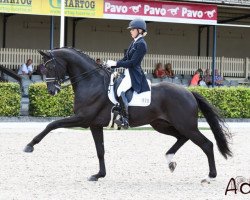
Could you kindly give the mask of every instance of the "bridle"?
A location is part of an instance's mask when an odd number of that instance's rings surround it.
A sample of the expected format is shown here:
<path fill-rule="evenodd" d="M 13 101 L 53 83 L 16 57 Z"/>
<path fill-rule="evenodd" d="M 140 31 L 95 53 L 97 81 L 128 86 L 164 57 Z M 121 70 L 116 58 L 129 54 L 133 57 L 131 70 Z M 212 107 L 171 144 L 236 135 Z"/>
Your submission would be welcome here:
<path fill-rule="evenodd" d="M 93 74 L 94 74 L 102 69 L 108 76 L 109 78 L 111 73 L 110 71 L 105 65 L 101 65 L 98 67 L 89 71 L 81 73 L 72 77 L 70 77 L 62 79 L 60 77 L 56 67 L 56 63 L 58 63 L 61 65 L 59 61 L 57 61 L 52 52 L 49 52 L 51 58 L 44 63 L 45 68 L 47 64 L 51 62 L 53 62 L 53 68 L 55 72 L 55 77 L 46 78 L 45 81 L 47 83 L 54 83 L 54 86 L 59 90 L 60 90 L 71 85 L 73 85 L 78 82 L 88 77 Z M 66 82 L 69 81 L 70 79 L 71 83 L 61 87 L 61 83 L 62 84 Z M 105 78 L 104 76 L 104 85 L 106 85 Z M 74 80 L 73 82 L 71 81 Z"/>

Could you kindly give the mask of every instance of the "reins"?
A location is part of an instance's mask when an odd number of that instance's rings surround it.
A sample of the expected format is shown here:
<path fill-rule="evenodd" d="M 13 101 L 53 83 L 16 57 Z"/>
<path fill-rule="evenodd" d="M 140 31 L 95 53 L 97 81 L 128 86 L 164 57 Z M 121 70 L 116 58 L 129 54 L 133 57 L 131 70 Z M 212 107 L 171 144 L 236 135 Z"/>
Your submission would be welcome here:
<path fill-rule="evenodd" d="M 72 82 L 69 84 L 62 86 L 62 90 L 63 89 L 71 85 L 75 85 L 74 84 L 81 81 L 91 75 L 100 70 L 102 68 L 98 68 L 91 70 L 87 72 L 82 73 L 78 75 L 71 77 L 69 77 L 61 81 L 60 80 L 60 84 L 64 83 L 70 80 L 71 81 L 73 79 L 78 79 L 80 80 L 77 80 L 73 82 Z M 81 79 L 79 79 L 80 77 Z"/>

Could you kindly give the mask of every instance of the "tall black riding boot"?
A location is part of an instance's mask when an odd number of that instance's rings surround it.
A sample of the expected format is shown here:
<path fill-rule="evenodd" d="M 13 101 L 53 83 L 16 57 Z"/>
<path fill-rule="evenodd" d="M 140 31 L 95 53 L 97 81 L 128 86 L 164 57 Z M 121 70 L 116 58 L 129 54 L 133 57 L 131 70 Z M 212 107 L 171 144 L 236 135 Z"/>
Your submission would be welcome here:
<path fill-rule="evenodd" d="M 123 129 L 127 129 L 129 127 L 128 114 L 128 103 L 127 99 L 125 95 L 125 92 L 122 92 L 120 97 L 119 98 L 119 102 L 121 109 L 121 116 L 119 120 L 115 120 L 114 122 L 119 126 L 125 128 Z"/>

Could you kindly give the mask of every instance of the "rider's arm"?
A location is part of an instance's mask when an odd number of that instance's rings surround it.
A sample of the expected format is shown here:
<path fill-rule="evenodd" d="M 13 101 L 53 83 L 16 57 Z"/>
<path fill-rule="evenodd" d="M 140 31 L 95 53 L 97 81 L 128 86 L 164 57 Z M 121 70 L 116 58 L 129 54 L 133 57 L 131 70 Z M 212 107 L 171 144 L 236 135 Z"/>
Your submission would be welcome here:
<path fill-rule="evenodd" d="M 121 60 L 122 61 L 126 61 L 128 59 L 127 56 L 127 52 Z"/>
<path fill-rule="evenodd" d="M 117 61 L 117 65 L 116 68 L 120 67 L 129 68 L 137 65 L 140 64 L 143 58 L 146 53 L 146 44 L 142 42 L 141 43 L 137 43 L 135 47 L 133 48 L 135 49 L 131 59 L 129 60 L 122 60 L 124 59 Z"/>
<path fill-rule="evenodd" d="M 121 60 L 121 61 L 125 61 L 128 60 L 128 56 L 127 51 L 124 56 Z M 130 49 L 133 44 L 133 42 L 132 42 L 127 50 L 128 51 Z"/>

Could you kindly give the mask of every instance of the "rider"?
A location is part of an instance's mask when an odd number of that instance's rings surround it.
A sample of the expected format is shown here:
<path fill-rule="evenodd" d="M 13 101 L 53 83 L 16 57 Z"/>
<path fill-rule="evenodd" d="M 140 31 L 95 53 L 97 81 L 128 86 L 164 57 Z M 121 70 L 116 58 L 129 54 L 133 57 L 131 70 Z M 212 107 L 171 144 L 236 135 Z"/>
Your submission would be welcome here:
<path fill-rule="evenodd" d="M 143 37 L 147 34 L 147 30 L 145 21 L 141 19 L 135 19 L 129 23 L 128 29 L 130 29 L 131 36 L 134 40 L 130 45 L 123 59 L 118 61 L 108 60 L 106 64 L 108 67 L 117 68 L 121 67 L 125 68 L 124 73 L 124 77 L 122 81 L 117 90 L 117 94 L 119 98 L 119 102 L 121 107 L 122 113 L 122 117 L 118 120 L 115 121 L 116 124 L 125 128 L 128 128 L 129 124 L 128 115 L 128 102 L 126 97 L 125 92 L 131 88 L 138 93 L 149 91 L 150 89 L 143 71 L 141 67 L 141 63 L 143 58 L 147 51 L 147 45 Z"/>

